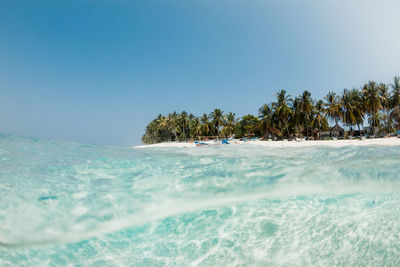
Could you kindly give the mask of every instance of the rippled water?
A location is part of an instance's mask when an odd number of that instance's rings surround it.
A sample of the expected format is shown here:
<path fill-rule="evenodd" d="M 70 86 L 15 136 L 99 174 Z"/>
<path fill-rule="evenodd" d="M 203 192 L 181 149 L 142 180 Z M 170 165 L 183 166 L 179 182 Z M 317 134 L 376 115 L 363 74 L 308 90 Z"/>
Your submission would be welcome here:
<path fill-rule="evenodd" d="M 347 266 L 400 266 L 400 147 L 290 148 L 264 148 L 250 145 L 165 149 L 138 149 L 106 147 L 0 135 L 0 266 L 52 266 L 69 264 L 88 266 L 114 266 L 118 265 L 149 266 L 186 266 L 190 265 L 209 266 L 245 265 L 278 266 L 342 265 Z"/>

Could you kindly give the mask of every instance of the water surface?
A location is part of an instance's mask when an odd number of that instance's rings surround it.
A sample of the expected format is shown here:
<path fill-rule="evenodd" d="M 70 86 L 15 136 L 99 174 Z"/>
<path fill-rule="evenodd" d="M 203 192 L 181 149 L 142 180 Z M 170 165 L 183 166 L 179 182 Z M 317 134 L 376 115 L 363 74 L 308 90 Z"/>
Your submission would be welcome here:
<path fill-rule="evenodd" d="M 0 135 L 0 266 L 52 266 L 70 264 L 84 266 L 113 266 L 117 265 L 150 266 L 228 266 L 237 265 L 274 266 L 338 265 L 349 266 L 400 266 L 400 147 L 355 147 L 333 148 L 322 147 L 302 148 L 266 148 L 248 145 L 189 148 L 139 149 L 107 147 Z"/>

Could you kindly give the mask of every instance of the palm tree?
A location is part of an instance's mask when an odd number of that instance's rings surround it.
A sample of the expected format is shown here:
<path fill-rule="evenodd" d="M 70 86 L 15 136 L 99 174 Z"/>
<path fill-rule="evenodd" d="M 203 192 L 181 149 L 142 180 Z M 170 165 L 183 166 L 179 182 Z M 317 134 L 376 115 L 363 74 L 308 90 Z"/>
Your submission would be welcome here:
<path fill-rule="evenodd" d="M 394 78 L 394 82 L 391 86 L 393 90 L 392 95 L 392 106 L 400 106 L 400 78 L 399 76 L 395 76 Z"/>
<path fill-rule="evenodd" d="M 354 88 L 350 91 L 350 92 L 354 107 L 353 112 L 352 111 L 354 118 L 356 126 L 357 124 L 358 130 L 360 133 L 360 125 L 363 125 L 365 114 L 365 106 L 362 98 L 362 94 L 358 89 Z"/>
<path fill-rule="evenodd" d="M 343 93 L 340 99 L 342 109 L 342 113 L 343 123 L 348 125 L 351 133 L 352 131 L 352 127 L 356 122 L 356 120 L 354 114 L 354 110 L 356 107 L 350 91 L 346 89 L 344 89 Z"/>
<path fill-rule="evenodd" d="M 379 121 L 378 122 L 379 116 L 378 111 L 380 111 L 383 107 L 382 103 L 386 100 L 381 96 L 375 82 L 371 81 L 369 81 L 367 85 L 366 83 L 363 88 L 363 98 L 365 102 L 366 111 L 369 113 L 370 119 L 369 119 L 373 134 L 377 133 L 376 132 L 376 127 L 378 127 Z"/>
<path fill-rule="evenodd" d="M 177 119 L 177 123 L 180 128 L 181 128 L 180 130 L 181 134 L 180 139 L 186 139 L 186 136 L 187 128 L 189 125 L 189 119 L 188 114 L 184 111 L 183 111 L 178 115 Z"/>
<path fill-rule="evenodd" d="M 241 121 L 240 122 L 240 126 L 244 132 L 247 136 L 252 135 L 256 134 L 255 133 L 258 129 L 260 122 L 259 118 L 253 115 L 249 114 L 244 116 L 243 116 Z"/>
<path fill-rule="evenodd" d="M 225 136 L 232 136 L 232 134 L 234 130 L 235 125 L 237 121 L 236 116 L 235 118 L 235 113 L 230 112 L 224 116 L 224 126 L 222 129 L 221 133 Z"/>
<path fill-rule="evenodd" d="M 266 104 L 265 104 L 260 108 L 259 109 L 259 115 L 261 126 L 260 124 L 261 127 L 264 131 L 264 135 L 265 137 L 269 137 L 270 130 L 272 129 L 273 125 L 273 111 L 271 106 Z"/>
<path fill-rule="evenodd" d="M 327 130 L 329 127 L 328 121 L 324 115 L 325 110 L 324 109 L 324 104 L 322 100 L 318 100 L 320 101 L 316 101 L 316 104 L 313 110 L 314 115 L 311 122 L 311 126 L 315 129 L 318 129 L 318 139 L 320 139 L 320 134 L 319 134 L 321 129 L 323 130 Z"/>
<path fill-rule="evenodd" d="M 175 137 L 175 141 L 179 141 L 177 133 L 180 132 L 180 128 L 178 122 L 178 116 L 176 112 L 175 112 L 168 114 L 167 121 L 168 128 L 172 131 Z"/>
<path fill-rule="evenodd" d="M 209 120 L 209 118 L 205 112 L 202 117 L 200 119 L 200 134 L 203 136 L 208 136 L 212 135 L 212 126 Z"/>
<path fill-rule="evenodd" d="M 301 109 L 301 101 L 299 97 L 297 97 L 293 100 L 292 107 L 292 113 L 290 122 L 291 124 L 291 128 L 293 128 L 295 133 L 300 134 L 304 131 L 305 127 L 304 117 L 302 112 Z"/>
<path fill-rule="evenodd" d="M 158 130 L 160 133 L 160 139 L 163 141 L 170 141 L 170 139 L 171 135 L 169 130 L 167 118 L 164 116 L 160 114 L 159 114 L 156 120 L 158 126 Z"/>
<path fill-rule="evenodd" d="M 383 116 L 385 122 L 384 127 L 385 132 L 387 133 L 391 132 L 392 127 L 391 123 L 391 119 L 389 115 L 391 107 L 389 91 L 389 89 L 387 85 L 383 83 L 380 83 L 378 87 L 379 93 L 379 94 L 382 98 L 382 107 L 386 112 L 385 116 Z"/>
<path fill-rule="evenodd" d="M 396 120 L 397 124 L 397 127 L 400 127 L 400 78 L 399 76 L 395 76 L 394 78 L 394 82 L 391 86 L 393 90 L 392 89 L 392 94 L 390 98 L 390 103 L 391 109 L 390 118 Z"/>
<path fill-rule="evenodd" d="M 329 92 L 325 98 L 327 102 L 325 105 L 325 115 L 330 119 L 335 121 L 335 127 L 339 126 L 338 125 L 338 123 L 341 117 L 341 105 L 338 96 L 333 92 Z"/>
<path fill-rule="evenodd" d="M 175 111 L 164 117 L 161 113 L 146 126 L 142 141 L 146 143 L 154 143 L 175 140 L 185 140 L 188 136 L 192 138 L 215 135 L 230 136 L 234 133 L 237 137 L 249 134 L 259 136 L 263 135 L 268 137 L 272 134 L 281 137 L 295 133 L 302 133 L 305 129 L 308 135 L 311 126 L 319 131 L 328 127 L 328 119 L 334 121 L 337 127 L 340 120 L 352 131 L 354 125 L 358 126 L 359 132 L 367 114 L 371 130 L 375 135 L 376 129 L 389 134 L 395 127 L 400 127 L 400 77 L 395 75 L 393 83 L 389 86 L 382 83 L 378 84 L 370 80 L 360 89 L 344 90 L 340 97 L 333 92 L 329 92 L 325 99 L 325 103 L 320 100 L 312 100 L 310 92 L 306 91 L 292 100 L 285 90 L 280 90 L 276 95 L 276 102 L 263 105 L 258 111 L 258 117 L 250 114 L 245 116 L 237 123 L 234 113 L 223 114 L 222 109 L 216 109 L 209 115 L 203 114 L 200 118 L 182 111 L 179 115 Z"/>
<path fill-rule="evenodd" d="M 190 130 L 190 134 L 191 138 L 195 138 L 195 137 L 199 138 L 201 134 L 201 123 L 199 118 L 195 117 L 194 117 L 190 120 L 190 124 L 189 126 Z"/>
<path fill-rule="evenodd" d="M 289 119 L 292 112 L 292 111 L 289 105 L 292 100 L 291 101 L 290 95 L 286 95 L 286 91 L 282 89 L 281 91 L 280 91 L 276 94 L 277 102 L 273 103 L 272 106 L 274 110 L 275 115 L 278 121 L 280 129 L 282 133 L 286 130 L 288 135 L 289 135 L 289 131 L 288 126 Z"/>
<path fill-rule="evenodd" d="M 368 119 L 369 126 L 370 125 L 375 125 L 374 128 L 378 128 L 381 127 L 381 122 L 384 116 L 385 115 L 379 112 L 375 112 L 377 113 L 371 115 Z M 373 133 L 375 134 L 375 130 Z"/>
<path fill-rule="evenodd" d="M 389 89 L 387 85 L 383 83 L 380 83 L 378 86 L 379 94 L 382 98 L 382 107 L 385 109 L 389 108 L 389 97 L 390 99 L 389 93 Z"/>
<path fill-rule="evenodd" d="M 146 129 L 145 133 L 142 137 L 142 141 L 146 143 L 153 143 L 162 142 L 170 140 L 172 134 L 169 130 L 165 116 L 159 114 L 157 118 L 153 119 L 146 127 Z"/>
<path fill-rule="evenodd" d="M 146 127 L 146 132 L 142 137 L 142 141 L 145 143 L 155 143 L 159 140 L 157 140 L 158 134 L 157 136 L 158 127 L 157 120 L 155 119 L 149 123 Z"/>
<path fill-rule="evenodd" d="M 220 129 L 224 122 L 223 119 L 223 111 L 220 109 L 214 109 L 214 110 L 211 115 L 212 119 L 212 123 L 216 130 L 217 131 L 215 131 L 218 136 L 220 135 Z"/>
<path fill-rule="evenodd" d="M 312 109 L 313 111 L 313 100 L 311 99 L 311 95 L 309 91 L 305 90 L 301 96 L 299 98 L 299 108 L 303 116 L 303 122 L 307 132 L 307 136 L 308 136 L 309 128 L 311 120 L 310 120 Z"/>

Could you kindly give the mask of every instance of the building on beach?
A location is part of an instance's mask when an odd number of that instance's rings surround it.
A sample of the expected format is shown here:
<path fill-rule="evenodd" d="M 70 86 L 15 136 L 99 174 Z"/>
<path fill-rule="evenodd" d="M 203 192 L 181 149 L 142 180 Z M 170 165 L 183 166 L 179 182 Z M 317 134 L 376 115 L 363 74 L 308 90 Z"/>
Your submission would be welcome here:
<path fill-rule="evenodd" d="M 336 125 L 332 127 L 327 131 L 322 131 L 320 132 L 320 136 L 321 138 L 326 137 L 343 137 L 344 135 L 344 130 L 341 126 L 337 125 Z"/>

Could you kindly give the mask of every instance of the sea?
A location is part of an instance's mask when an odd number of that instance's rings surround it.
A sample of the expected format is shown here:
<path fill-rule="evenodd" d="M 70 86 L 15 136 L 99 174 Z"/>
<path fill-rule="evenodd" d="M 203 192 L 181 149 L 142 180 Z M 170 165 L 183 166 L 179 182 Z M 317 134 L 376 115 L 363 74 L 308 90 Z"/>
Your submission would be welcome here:
<path fill-rule="evenodd" d="M 369 146 L 282 148 L 269 148 L 252 145 L 229 145 L 189 148 L 159 148 L 137 149 L 28 138 L 5 134 L 0 134 L 0 266 L 316 266 L 400 266 L 400 147 Z"/>

